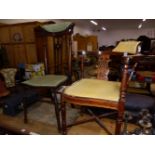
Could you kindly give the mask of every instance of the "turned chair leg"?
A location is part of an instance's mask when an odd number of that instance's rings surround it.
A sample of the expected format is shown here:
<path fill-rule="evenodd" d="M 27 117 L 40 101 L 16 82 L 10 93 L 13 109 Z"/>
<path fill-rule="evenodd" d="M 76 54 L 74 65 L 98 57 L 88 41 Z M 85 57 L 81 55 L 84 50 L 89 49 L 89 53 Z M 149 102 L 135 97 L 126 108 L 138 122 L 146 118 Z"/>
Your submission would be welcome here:
<path fill-rule="evenodd" d="M 123 113 L 118 113 L 118 117 L 116 121 L 116 125 L 115 132 L 116 135 L 120 135 L 121 134 L 121 130 L 123 122 Z"/>
<path fill-rule="evenodd" d="M 65 135 L 67 134 L 67 130 L 66 119 L 66 105 L 65 100 L 64 102 L 62 98 L 61 103 L 61 114 L 62 120 L 61 118 L 62 122 L 62 134 Z"/>

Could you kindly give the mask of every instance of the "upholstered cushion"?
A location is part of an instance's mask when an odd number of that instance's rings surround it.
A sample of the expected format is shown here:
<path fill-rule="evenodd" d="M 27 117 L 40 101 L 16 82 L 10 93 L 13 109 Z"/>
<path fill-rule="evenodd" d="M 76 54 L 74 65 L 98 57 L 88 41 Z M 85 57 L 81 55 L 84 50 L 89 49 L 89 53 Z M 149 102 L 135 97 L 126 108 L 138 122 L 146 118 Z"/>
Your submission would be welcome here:
<path fill-rule="evenodd" d="M 132 54 L 136 54 L 137 52 L 137 46 L 141 43 L 138 41 L 123 41 L 119 42 L 119 43 L 113 50 L 113 52 L 117 52 L 122 53 L 126 52 Z"/>
<path fill-rule="evenodd" d="M 45 67 L 43 63 L 39 63 L 35 64 L 26 64 L 26 66 L 25 71 L 26 69 L 25 74 L 25 78 L 28 79 L 33 78 L 31 77 L 44 76 L 45 74 Z"/>
<path fill-rule="evenodd" d="M 67 76 L 63 75 L 44 75 L 46 76 L 42 76 L 34 77 L 29 80 L 23 82 L 23 84 L 30 85 L 28 86 L 41 87 L 55 87 L 59 85 L 61 83 L 66 81 L 67 80 Z"/>
<path fill-rule="evenodd" d="M 6 69 L 1 69 L 0 72 L 4 77 L 5 81 L 6 87 L 11 87 L 15 86 L 15 77 L 17 70 L 16 68 L 4 68 Z"/>
<path fill-rule="evenodd" d="M 101 99 L 113 101 L 117 101 L 116 102 L 119 100 L 120 90 L 120 82 L 116 82 L 100 80 L 96 79 L 83 79 L 74 83 L 70 86 L 65 89 L 64 93 L 71 96 L 82 97 L 88 98 Z"/>
<path fill-rule="evenodd" d="M 155 98 L 145 95 L 135 94 L 130 94 L 128 93 L 126 97 L 125 109 L 128 110 L 136 110 L 134 111 L 144 109 L 146 108 L 147 109 L 153 109 L 155 105 Z"/>

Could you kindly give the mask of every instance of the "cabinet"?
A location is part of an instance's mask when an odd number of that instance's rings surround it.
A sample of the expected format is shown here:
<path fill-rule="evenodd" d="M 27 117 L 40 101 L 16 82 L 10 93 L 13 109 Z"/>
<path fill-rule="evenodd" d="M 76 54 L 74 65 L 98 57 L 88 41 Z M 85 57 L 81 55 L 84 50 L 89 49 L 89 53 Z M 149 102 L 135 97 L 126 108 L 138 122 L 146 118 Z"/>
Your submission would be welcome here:
<path fill-rule="evenodd" d="M 66 71 L 68 72 L 70 69 L 71 63 L 70 65 L 71 55 L 71 36 L 73 32 L 73 30 L 74 24 L 69 22 L 63 22 L 65 23 L 53 24 L 48 24 L 36 27 L 35 29 L 36 39 L 37 51 L 37 55 L 38 61 L 43 62 L 44 62 L 45 66 L 46 73 L 50 73 L 59 74 L 63 73 Z"/>
<path fill-rule="evenodd" d="M 24 23 L 8 25 L 4 25 L 0 26 L 0 43 L 6 50 L 9 62 L 9 67 L 18 67 L 16 66 L 20 63 L 37 63 L 37 55 L 35 37 L 34 28 L 41 24 L 38 22 L 31 22 L 27 23 Z"/>
<path fill-rule="evenodd" d="M 90 51 L 97 51 L 98 49 L 98 41 L 97 36 L 89 35 L 91 36 L 83 36 L 79 34 L 77 34 L 73 36 L 73 40 L 76 41 L 77 41 L 77 47 L 78 51 L 83 51 L 81 50 Z"/>

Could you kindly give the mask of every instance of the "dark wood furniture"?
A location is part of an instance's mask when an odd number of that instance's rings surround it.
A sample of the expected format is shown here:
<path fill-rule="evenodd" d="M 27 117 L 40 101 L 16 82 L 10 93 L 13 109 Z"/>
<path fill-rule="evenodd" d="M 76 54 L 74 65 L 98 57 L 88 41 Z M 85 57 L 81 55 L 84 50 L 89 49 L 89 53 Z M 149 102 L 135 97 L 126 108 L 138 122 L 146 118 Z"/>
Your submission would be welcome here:
<path fill-rule="evenodd" d="M 71 36 L 73 32 L 74 24 L 69 22 L 63 22 L 65 23 L 52 24 L 48 24 L 40 26 L 35 28 L 35 32 L 37 49 L 37 53 L 38 61 L 40 62 L 44 62 L 46 71 L 46 73 L 53 74 L 64 74 L 66 71 L 71 73 L 70 69 L 72 69 L 68 66 L 71 66 L 71 61 L 68 59 L 71 59 L 71 53 L 72 49 L 71 48 L 72 44 L 71 40 Z"/>
<path fill-rule="evenodd" d="M 7 25 L 7 24 L 0 26 L 0 40 L 1 46 L 5 48 L 6 50 L 7 55 L 8 59 L 7 67 L 16 67 L 21 63 L 35 63 L 37 62 L 37 58 L 35 40 L 34 27 L 41 24 L 42 23 L 36 22 L 26 22 L 28 23 L 11 24 Z"/>
<path fill-rule="evenodd" d="M 62 134 L 67 134 L 67 127 L 69 127 L 76 124 L 68 125 L 66 123 L 66 103 L 70 103 L 76 105 L 94 107 L 104 108 L 114 110 L 118 113 L 117 117 L 116 124 L 115 134 L 120 134 L 121 132 L 121 127 L 123 120 L 124 108 L 126 92 L 127 87 L 128 71 L 128 58 L 125 58 L 124 65 L 122 80 L 121 82 L 116 82 L 108 81 L 97 79 L 82 79 L 74 83 L 70 86 L 66 88 L 62 94 L 61 110 L 62 114 Z M 111 133 L 107 131 L 110 135 Z M 106 115 L 105 115 L 103 116 L 108 116 Z M 78 124 L 78 123 L 79 122 L 75 123 Z"/>
<path fill-rule="evenodd" d="M 4 24 L 0 25 L 0 40 L 1 46 L 5 48 L 7 55 L 8 58 L 7 67 L 16 67 L 19 65 L 17 64 L 30 63 L 36 63 L 38 62 L 37 57 L 36 40 L 35 35 L 34 28 L 40 25 L 53 23 L 55 23 L 51 21 L 47 22 L 39 22 L 35 21 L 37 22 L 28 22 L 13 24 Z"/>
<path fill-rule="evenodd" d="M 97 51 L 98 49 L 98 40 L 97 36 L 93 35 L 90 35 L 84 36 L 77 33 L 77 35 L 76 33 L 73 37 L 73 40 L 77 42 L 77 51 L 83 50 L 88 51 Z"/>
<path fill-rule="evenodd" d="M 61 109 L 62 115 L 62 134 L 67 134 L 67 127 L 69 127 L 73 125 L 81 123 L 82 122 L 78 122 L 74 124 L 67 125 L 66 122 L 66 103 L 70 103 L 76 105 L 93 107 L 97 107 L 102 108 L 115 110 L 117 112 L 115 134 L 122 134 L 121 129 L 122 124 L 123 120 L 124 111 L 127 106 L 130 110 L 132 109 L 137 110 L 137 106 L 139 111 L 143 108 L 153 108 L 155 104 L 154 99 L 150 97 L 137 94 L 127 94 L 126 91 L 127 93 L 128 82 L 131 80 L 132 72 L 129 72 L 129 65 L 130 59 L 136 58 L 138 59 L 137 61 L 142 58 L 139 54 L 138 57 L 131 56 L 127 56 L 127 54 L 126 53 L 124 57 L 121 53 L 119 55 L 121 59 L 123 58 L 122 65 L 123 63 L 122 70 L 120 78 L 121 76 L 121 82 L 113 81 L 108 81 L 97 79 L 82 79 L 74 83 L 70 86 L 66 88 L 62 94 L 62 100 L 61 105 L 62 105 Z M 120 50 L 120 52 L 127 51 L 131 52 L 131 54 L 132 54 L 136 53 L 137 47 L 138 44 L 139 46 L 139 42 L 126 42 L 120 46 L 122 48 L 116 48 Z M 106 67 L 103 62 L 100 66 L 101 67 Z M 100 126 L 104 127 L 105 130 L 110 134 L 104 126 L 100 124 Z M 133 63 L 131 64 L 135 66 L 131 68 L 133 69 L 137 66 Z M 93 115 L 94 118 L 99 122 L 98 118 L 97 118 Z M 104 114 L 101 116 L 106 116 L 108 115 Z M 135 106 L 135 105 L 138 101 L 138 105 Z M 89 120 L 87 120 L 82 121 L 85 122 Z M 98 70 L 102 72 L 103 70 Z"/>

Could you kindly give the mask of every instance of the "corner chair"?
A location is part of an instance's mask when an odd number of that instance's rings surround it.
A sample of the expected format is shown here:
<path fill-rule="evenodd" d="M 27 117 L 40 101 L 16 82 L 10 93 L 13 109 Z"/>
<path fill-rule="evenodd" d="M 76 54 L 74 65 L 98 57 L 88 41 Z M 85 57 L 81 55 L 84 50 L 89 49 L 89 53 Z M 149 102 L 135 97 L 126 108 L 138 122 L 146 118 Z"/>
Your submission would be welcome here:
<path fill-rule="evenodd" d="M 66 104 L 69 103 L 74 105 L 78 105 L 82 107 L 88 106 L 89 107 L 96 107 L 105 109 L 114 110 L 115 111 L 107 114 L 104 114 L 100 117 L 106 117 L 112 114 L 112 115 L 117 113 L 116 118 L 115 134 L 120 135 L 118 134 L 122 134 L 122 127 L 124 120 L 125 110 L 140 110 L 144 108 L 148 108 L 150 109 L 154 108 L 155 104 L 155 100 L 152 98 L 148 96 L 142 96 L 138 94 L 127 94 L 127 92 L 128 84 L 131 78 L 132 74 L 129 74 L 129 65 L 131 57 L 129 56 L 125 53 L 124 56 L 120 55 L 123 59 L 123 67 L 121 75 L 122 78 L 120 82 L 116 81 L 107 81 L 106 77 L 104 79 L 97 76 L 97 79 L 87 79 L 82 77 L 82 79 L 73 83 L 72 85 L 65 88 L 62 94 L 61 103 L 62 126 L 62 134 L 67 134 L 67 128 L 72 126 L 75 125 L 85 122 L 89 120 L 84 120 L 80 122 L 76 122 L 73 124 L 67 124 L 66 121 Z M 138 46 L 140 42 L 122 42 L 124 43 L 120 43 L 118 47 L 114 49 L 115 52 L 120 51 L 117 53 L 122 53 L 127 52 L 131 54 L 136 54 L 137 52 Z M 110 132 L 109 132 L 106 127 L 102 124 L 100 122 L 98 118 L 94 115 L 92 116 L 95 117 L 91 120 L 95 119 L 98 124 L 109 134 L 114 134 Z M 103 72 L 101 71 L 105 71 L 105 67 L 104 65 L 104 69 L 98 70 L 102 78 L 103 76 Z M 103 65 L 99 66 L 103 68 Z M 138 106 L 137 104 L 135 105 L 138 101 Z"/>

